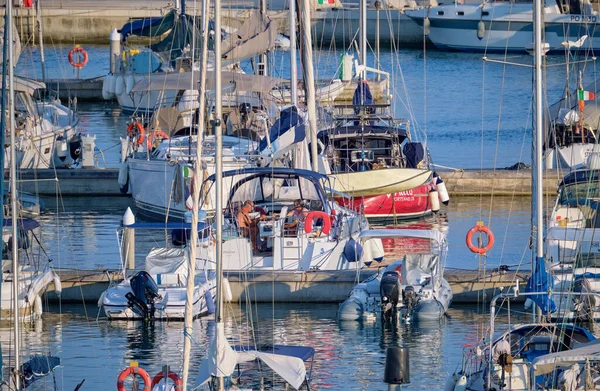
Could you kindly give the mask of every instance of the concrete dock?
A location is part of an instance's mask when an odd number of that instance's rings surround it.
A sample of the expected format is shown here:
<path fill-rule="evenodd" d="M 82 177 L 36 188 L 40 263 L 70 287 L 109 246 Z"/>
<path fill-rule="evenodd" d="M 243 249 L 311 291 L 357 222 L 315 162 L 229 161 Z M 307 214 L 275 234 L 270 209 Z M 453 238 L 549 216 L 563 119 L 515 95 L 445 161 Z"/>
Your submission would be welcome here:
<path fill-rule="evenodd" d="M 250 299 L 256 302 L 318 302 L 340 303 L 345 300 L 357 281 L 357 274 L 353 271 L 333 271 L 281 272 L 248 271 L 225 274 L 230 283 L 234 303 Z M 514 286 L 517 280 L 521 281 L 522 288 L 529 275 L 510 271 L 505 273 L 491 272 L 481 275 L 477 271 L 452 269 L 445 272 L 444 276 L 452 287 L 454 295 L 453 303 L 480 303 L 490 300 L 495 294 Z M 108 288 L 110 282 L 120 282 L 123 278 L 120 271 L 110 270 L 86 270 L 58 269 L 62 284 L 61 302 L 66 303 L 80 304 L 84 302 L 98 302 L 102 293 Z M 374 269 L 368 269 L 360 272 L 361 281 L 376 273 Z M 51 287 L 47 294 L 50 301 L 55 302 L 59 300 Z"/>
<path fill-rule="evenodd" d="M 55 196 L 59 190 L 61 195 L 72 196 L 86 195 L 93 196 L 125 196 L 119 191 L 118 180 L 118 169 L 113 168 L 105 169 L 67 169 L 53 170 L 49 169 L 27 170 L 21 170 L 19 185 L 20 189 L 24 192 L 48 196 Z M 485 170 L 438 171 L 446 184 L 450 196 L 531 196 L 531 170 L 512 171 L 508 170 Z M 556 171 L 547 171 L 544 180 L 544 193 L 551 196 L 556 195 L 557 186 L 560 174 Z"/>

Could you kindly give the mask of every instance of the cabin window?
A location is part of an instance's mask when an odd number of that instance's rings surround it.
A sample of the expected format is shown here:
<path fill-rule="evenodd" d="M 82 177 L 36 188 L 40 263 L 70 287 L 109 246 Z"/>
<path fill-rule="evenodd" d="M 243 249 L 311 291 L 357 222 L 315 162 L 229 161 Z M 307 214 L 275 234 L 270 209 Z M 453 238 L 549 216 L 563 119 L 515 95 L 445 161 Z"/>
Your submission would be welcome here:
<path fill-rule="evenodd" d="M 482 16 L 489 16 L 489 12 L 487 11 L 482 11 Z"/>
<path fill-rule="evenodd" d="M 439 11 L 438 10 L 437 15 L 443 16 L 444 15 L 444 11 Z"/>
<path fill-rule="evenodd" d="M 464 11 L 458 11 L 456 14 L 459 16 L 464 16 Z"/>

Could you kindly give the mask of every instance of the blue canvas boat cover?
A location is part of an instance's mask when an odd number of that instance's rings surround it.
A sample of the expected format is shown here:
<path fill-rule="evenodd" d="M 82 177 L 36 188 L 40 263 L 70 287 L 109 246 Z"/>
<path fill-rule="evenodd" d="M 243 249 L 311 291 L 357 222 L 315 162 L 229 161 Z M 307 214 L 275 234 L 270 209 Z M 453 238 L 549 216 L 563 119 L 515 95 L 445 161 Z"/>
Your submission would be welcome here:
<path fill-rule="evenodd" d="M 47 355 L 35 355 L 28 361 L 22 364 L 20 368 L 20 372 L 24 380 L 25 386 L 28 386 L 37 380 L 51 373 L 56 367 L 60 365 L 60 358 Z"/>

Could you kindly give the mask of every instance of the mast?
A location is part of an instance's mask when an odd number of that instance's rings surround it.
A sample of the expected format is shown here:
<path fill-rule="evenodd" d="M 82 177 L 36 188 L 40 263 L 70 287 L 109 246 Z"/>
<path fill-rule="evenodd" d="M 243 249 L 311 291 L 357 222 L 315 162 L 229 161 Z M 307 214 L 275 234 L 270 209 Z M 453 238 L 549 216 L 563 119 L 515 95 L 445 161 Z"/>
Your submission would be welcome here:
<path fill-rule="evenodd" d="M 39 39 L 40 54 L 41 68 L 42 76 L 42 80 L 45 84 L 46 80 L 45 57 L 44 51 L 43 34 L 42 23 L 41 0 L 36 0 L 36 11 L 37 27 Z"/>
<path fill-rule="evenodd" d="M 8 128 L 10 132 L 10 180 L 12 231 L 12 248 L 11 250 L 13 270 L 13 293 L 14 335 L 14 352 L 15 356 L 14 367 L 14 380 L 16 390 L 20 389 L 20 379 L 18 373 L 20 366 L 20 343 L 19 302 L 18 298 L 19 282 L 18 264 L 17 205 L 16 169 L 15 136 L 14 83 L 14 67 L 13 38 L 12 1 L 6 1 L 6 8 L 7 17 L 8 24 L 4 26 L 8 31 L 8 58 L 9 92 L 8 97 L 9 113 Z"/>
<path fill-rule="evenodd" d="M 267 53 L 262 53 L 259 55 L 258 74 L 261 75 L 268 75 Z M 259 0 L 259 5 L 258 7 L 260 11 L 262 18 L 266 17 L 267 13 L 267 1 L 265 0 Z"/>
<path fill-rule="evenodd" d="M 367 66 L 367 41 L 366 36 L 367 36 L 366 32 L 367 28 L 367 4 L 366 0 L 360 0 L 360 22 L 359 26 L 360 32 L 360 39 L 359 46 L 360 54 L 359 52 L 360 57 L 361 65 Z M 366 76 L 366 69 L 362 75 L 364 79 Z"/>
<path fill-rule="evenodd" d="M 534 77 L 535 101 L 535 118 L 533 140 L 534 143 L 533 150 L 534 155 L 532 161 L 534 166 L 533 171 L 534 182 L 533 180 L 534 191 L 532 201 L 534 204 L 533 210 L 536 233 L 535 250 L 536 248 L 535 263 L 535 269 L 544 266 L 543 231 L 544 224 L 543 219 L 543 192 L 542 149 L 542 128 L 543 124 L 542 115 L 542 7 L 541 0 L 535 0 L 534 3 L 534 67 L 535 73 Z"/>
<path fill-rule="evenodd" d="M 298 94 L 297 79 L 298 81 L 297 68 L 297 61 L 296 57 L 297 53 L 296 30 L 296 0 L 290 0 L 289 7 L 289 22 L 290 44 L 290 62 L 291 66 L 290 70 L 291 94 L 291 101 L 292 105 L 297 106 L 298 102 L 297 96 Z"/>
<path fill-rule="evenodd" d="M 214 42 L 215 62 L 214 66 L 215 72 L 215 118 L 212 123 L 215 136 L 215 175 L 216 197 L 215 207 L 216 209 L 216 253 L 217 293 L 217 302 L 215 312 L 215 318 L 217 325 L 223 324 L 222 313 L 223 299 L 222 278 L 222 230 L 223 214 L 222 199 L 223 201 L 222 176 L 223 167 L 222 160 L 222 97 L 221 74 L 222 69 L 221 60 L 221 0 L 214 0 L 215 14 L 214 13 L 215 23 L 215 33 Z M 224 380 L 223 376 L 218 376 L 218 390 L 224 390 Z M 217 353 L 219 350 L 219 340 L 217 337 Z"/>
<path fill-rule="evenodd" d="M 311 158 L 313 171 L 318 172 L 317 128 L 316 103 L 316 97 L 314 79 L 315 81 L 312 57 L 312 38 L 310 34 L 311 19 L 310 12 L 310 0 L 301 0 L 301 11 L 302 37 L 303 41 L 302 48 L 302 53 L 304 77 L 304 83 L 306 91 L 306 101 L 308 113 L 308 118 L 311 140 Z"/>
<path fill-rule="evenodd" d="M 196 156 L 194 170 L 194 174 L 192 180 L 194 184 L 191 226 L 189 270 L 188 274 L 186 290 L 186 300 L 184 334 L 184 358 L 182 376 L 183 386 L 181 391 L 186 391 L 190 364 L 189 360 L 191 348 L 191 335 L 193 328 L 193 304 L 195 281 L 196 254 L 198 239 L 198 217 L 200 192 L 202 173 L 201 169 L 202 147 L 202 139 L 204 134 L 205 116 L 205 96 L 206 72 L 208 52 L 208 12 L 204 11 L 208 9 L 209 0 L 202 0 L 202 18 L 201 33 L 202 33 L 201 52 L 200 79 L 198 83 L 199 101 L 196 146 Z M 195 85 L 193 76 L 191 84 Z M 194 29 L 196 28 L 194 19 Z"/>

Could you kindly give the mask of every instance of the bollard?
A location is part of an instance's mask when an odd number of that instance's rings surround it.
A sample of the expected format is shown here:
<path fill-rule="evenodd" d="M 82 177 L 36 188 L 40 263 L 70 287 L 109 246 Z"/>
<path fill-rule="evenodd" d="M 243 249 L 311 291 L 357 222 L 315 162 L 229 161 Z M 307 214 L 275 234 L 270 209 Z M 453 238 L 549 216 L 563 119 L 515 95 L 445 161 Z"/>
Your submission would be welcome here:
<path fill-rule="evenodd" d="M 120 70 L 120 62 L 119 64 L 120 58 L 120 52 L 121 50 L 120 45 L 121 39 L 121 35 L 115 27 L 110 35 L 110 73 L 113 74 Z"/>
<path fill-rule="evenodd" d="M 408 348 L 400 347 L 389 347 L 386 353 L 386 357 L 384 375 L 384 382 L 388 384 L 388 389 L 389 391 L 401 389 L 401 385 L 410 383 L 409 364 L 409 352 Z"/>
<path fill-rule="evenodd" d="M 129 270 L 133 270 L 135 267 L 135 230 L 130 228 L 124 230 L 122 245 L 122 255 L 124 258 L 124 263 Z M 127 209 L 123 217 L 123 226 L 131 225 L 135 223 L 135 218 L 130 208 Z"/>

